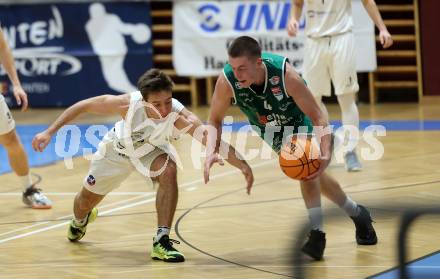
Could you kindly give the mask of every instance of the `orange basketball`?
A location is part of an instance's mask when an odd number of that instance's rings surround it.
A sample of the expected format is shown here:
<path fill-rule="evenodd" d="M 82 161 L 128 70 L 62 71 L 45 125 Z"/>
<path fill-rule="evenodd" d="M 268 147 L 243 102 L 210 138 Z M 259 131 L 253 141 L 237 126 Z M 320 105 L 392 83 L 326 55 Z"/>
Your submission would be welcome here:
<path fill-rule="evenodd" d="M 283 145 L 280 152 L 279 161 L 280 166 L 283 172 L 288 176 L 294 179 L 300 180 L 314 173 L 319 169 L 320 163 L 318 159 L 319 157 L 319 148 L 316 140 L 310 138 L 293 136 L 291 140 L 286 144 Z"/>

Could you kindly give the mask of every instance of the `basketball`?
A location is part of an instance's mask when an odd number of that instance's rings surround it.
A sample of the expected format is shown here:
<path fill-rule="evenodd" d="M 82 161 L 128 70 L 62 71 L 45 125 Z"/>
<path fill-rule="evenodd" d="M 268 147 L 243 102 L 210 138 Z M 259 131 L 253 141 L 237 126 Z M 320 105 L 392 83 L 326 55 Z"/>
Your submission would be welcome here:
<path fill-rule="evenodd" d="M 282 170 L 287 176 L 294 179 L 301 180 L 308 176 L 313 174 L 319 169 L 320 163 L 318 159 L 319 157 L 319 149 L 318 144 L 315 139 L 302 137 L 298 138 L 294 136 L 287 143 L 282 146 L 279 158 L 279 163 Z"/>
<path fill-rule="evenodd" d="M 143 24 L 136 24 L 136 25 L 133 29 L 132 37 L 135 42 L 139 44 L 142 44 L 147 42 L 151 37 L 151 31 L 149 27 L 147 25 Z"/>

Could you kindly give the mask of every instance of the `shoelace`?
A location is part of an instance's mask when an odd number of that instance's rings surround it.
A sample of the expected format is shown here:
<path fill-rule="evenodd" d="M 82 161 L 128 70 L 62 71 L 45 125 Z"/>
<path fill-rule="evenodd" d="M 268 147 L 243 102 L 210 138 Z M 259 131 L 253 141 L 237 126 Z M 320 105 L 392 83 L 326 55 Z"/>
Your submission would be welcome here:
<path fill-rule="evenodd" d="M 27 189 L 26 190 L 23 194 L 26 196 L 32 195 L 36 193 L 41 194 L 39 193 L 43 190 L 39 188 L 34 188 L 36 187 L 32 186 Z"/>
<path fill-rule="evenodd" d="M 179 244 L 180 244 L 180 241 L 179 241 L 172 239 L 169 238 L 165 243 L 161 243 L 164 248 L 166 248 L 168 250 L 175 250 L 175 248 L 173 246 L 174 243 Z"/>

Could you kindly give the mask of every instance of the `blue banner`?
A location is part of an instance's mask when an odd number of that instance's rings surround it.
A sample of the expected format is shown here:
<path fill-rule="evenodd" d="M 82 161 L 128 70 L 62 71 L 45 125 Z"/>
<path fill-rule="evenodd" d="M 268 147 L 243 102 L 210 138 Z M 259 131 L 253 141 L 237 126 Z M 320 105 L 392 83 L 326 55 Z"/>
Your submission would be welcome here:
<path fill-rule="evenodd" d="M 139 76 L 152 66 L 151 20 L 149 4 L 140 2 L 125 2 L 121 3 L 79 3 L 0 6 L 0 18 L 3 32 L 13 52 L 18 73 L 24 89 L 28 94 L 30 107 L 59 107 L 68 106 L 80 100 L 97 95 L 126 93 L 136 90 L 136 83 Z M 11 93 L 12 89 L 3 67 L 0 70 L 0 90 L 7 91 L 6 100 L 10 106 L 15 106 L 15 101 Z"/>

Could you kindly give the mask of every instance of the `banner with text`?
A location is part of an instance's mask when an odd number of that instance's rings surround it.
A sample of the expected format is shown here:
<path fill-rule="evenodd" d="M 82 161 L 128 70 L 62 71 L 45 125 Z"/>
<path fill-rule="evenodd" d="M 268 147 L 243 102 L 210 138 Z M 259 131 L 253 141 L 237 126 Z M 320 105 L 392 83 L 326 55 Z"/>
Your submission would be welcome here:
<path fill-rule="evenodd" d="M 124 3 L 79 3 L 0 6 L 0 16 L 3 32 L 13 52 L 18 73 L 23 86 L 29 97 L 29 102 L 32 107 L 68 106 L 80 100 L 93 96 L 110 93 L 115 94 L 136 91 L 136 81 L 141 74 L 152 66 L 151 21 L 148 3 L 126 2 Z M 1 91 L 7 93 L 6 98 L 9 105 L 15 105 L 10 82 L 3 67 L 0 70 Z"/>
<path fill-rule="evenodd" d="M 264 51 L 276 53 L 288 57 L 297 70 L 301 72 L 305 39 L 304 28 L 306 23 L 302 18 L 300 26 L 300 34 L 296 37 L 288 37 L 286 29 L 288 22 L 292 1 L 175 1 L 173 9 L 173 63 L 178 74 L 184 76 L 195 76 L 200 77 L 218 75 L 227 61 L 227 47 L 234 38 L 244 35 L 251 36 L 258 40 Z M 353 4 L 354 32 L 356 40 L 356 52 L 363 55 L 356 55 L 358 71 L 363 72 L 373 71 L 376 67 L 376 61 L 374 27 L 360 0 L 355 0 Z"/>

